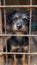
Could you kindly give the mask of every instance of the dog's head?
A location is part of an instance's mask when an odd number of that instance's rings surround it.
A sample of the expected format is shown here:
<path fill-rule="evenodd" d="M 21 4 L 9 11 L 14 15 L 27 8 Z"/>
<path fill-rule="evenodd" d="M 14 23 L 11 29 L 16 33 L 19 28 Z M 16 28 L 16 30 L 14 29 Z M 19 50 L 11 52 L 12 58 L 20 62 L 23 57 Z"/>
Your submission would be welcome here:
<path fill-rule="evenodd" d="M 26 13 L 19 11 L 13 11 L 15 12 L 11 12 L 7 17 L 7 30 L 9 30 L 13 32 L 11 33 L 20 34 L 21 33 L 22 34 L 26 34 L 27 33 L 28 35 L 29 29 L 29 20 L 27 15 L 26 14 Z"/>

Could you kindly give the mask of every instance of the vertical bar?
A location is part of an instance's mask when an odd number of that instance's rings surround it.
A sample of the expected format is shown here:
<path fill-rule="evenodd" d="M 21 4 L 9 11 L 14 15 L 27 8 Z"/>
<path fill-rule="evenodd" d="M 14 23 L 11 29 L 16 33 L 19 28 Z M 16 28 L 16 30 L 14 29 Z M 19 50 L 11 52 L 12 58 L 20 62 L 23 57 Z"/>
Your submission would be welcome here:
<path fill-rule="evenodd" d="M 29 30 L 29 34 L 31 34 L 31 24 L 32 12 L 32 8 L 30 8 L 30 23 Z M 32 0 L 30 0 L 30 5 L 32 5 Z"/>
<path fill-rule="evenodd" d="M 6 33 L 6 10 L 4 8 L 4 21 L 5 25 L 4 23 L 5 29 L 5 35 Z M 8 64 L 8 55 L 6 55 L 6 65 Z M 6 47 L 6 53 L 7 51 L 7 42 L 6 41 L 7 41 L 5 36 L 5 41 Z M 5 5 L 5 0 L 3 1 L 4 7 Z"/>
<path fill-rule="evenodd" d="M 4 8 L 4 21 L 5 25 L 4 23 L 5 29 L 5 35 L 6 33 L 6 10 Z M 4 0 L 3 4 L 4 4 L 5 7 L 5 0 Z"/>
<path fill-rule="evenodd" d="M 30 0 L 30 5 L 32 5 L 32 0 Z"/>
<path fill-rule="evenodd" d="M 1 9 L 0 10 L 0 32 L 2 35 L 2 20 Z M 3 62 L 4 58 L 2 54 L 0 54 L 0 63 L 2 65 L 4 65 L 4 60 Z M 0 38 L 0 53 L 3 51 L 2 44 L 2 38 Z M 1 4 L 1 0 L 0 1 L 0 6 Z"/>
<path fill-rule="evenodd" d="M 0 65 L 4 65 L 4 57 L 1 52 L 3 51 L 2 44 L 2 38 L 0 38 L 0 44 L 1 42 L 0 47 Z M 0 10 L 0 32 L 2 35 L 2 20 L 1 9 Z M 0 1 L 0 6 L 1 4 L 1 0 Z"/>
<path fill-rule="evenodd" d="M 2 42 L 3 40 L 1 36 L 0 39 L 0 53 L 3 52 L 3 47 L 2 43 L 4 42 Z"/>
<path fill-rule="evenodd" d="M 6 33 L 6 10 L 4 8 L 4 17 L 5 29 L 5 35 Z M 7 51 L 7 41 L 6 43 L 7 39 L 5 37 L 6 49 L 6 53 Z M 5 5 L 5 0 L 4 1 L 4 7 Z"/>
<path fill-rule="evenodd" d="M 30 24 L 29 29 L 29 33 L 31 36 L 31 24 L 32 12 L 32 8 L 30 8 L 30 21 L 29 25 Z M 29 54 L 30 52 L 30 47 L 31 37 L 29 37 Z M 30 65 L 30 54 L 29 56 L 28 65 Z M 32 5 L 32 0 L 30 0 L 30 5 Z"/>
<path fill-rule="evenodd" d="M 29 37 L 29 54 L 30 52 L 30 47 L 31 37 Z"/>
<path fill-rule="evenodd" d="M 4 60 L 4 56 L 2 55 L 0 55 L 0 65 L 4 65 L 5 64 Z"/>
<path fill-rule="evenodd" d="M 31 25 L 32 13 L 32 8 L 30 8 L 30 24 L 29 29 L 30 27 L 29 31 L 30 29 L 29 33 L 31 34 Z M 30 0 L 30 5 L 32 5 L 32 0 Z"/>
<path fill-rule="evenodd" d="M 6 10 L 4 8 L 4 17 L 5 29 L 5 35 L 6 33 Z M 5 38 L 6 48 L 6 53 L 7 51 L 7 40 L 5 36 Z M 6 55 L 6 64 L 8 64 L 8 55 Z M 4 7 L 5 5 L 5 0 L 4 0 L 3 4 L 4 2 Z"/>
<path fill-rule="evenodd" d="M 2 53 L 3 51 L 3 37 L 0 37 L 0 64 L 3 65 L 4 65 L 4 57 Z"/>
<path fill-rule="evenodd" d="M 0 34 L 2 34 L 2 20 L 1 9 L 0 10 Z M 1 0 L 0 1 L 0 6 L 1 4 Z"/>
<path fill-rule="evenodd" d="M 32 8 L 30 8 L 30 22 L 29 31 L 30 29 L 29 33 L 31 36 L 31 26 L 32 14 Z M 29 54 L 30 52 L 30 47 L 31 37 L 29 37 Z M 32 5 L 32 0 L 30 0 L 30 5 Z M 30 54 L 29 57 L 29 63 L 28 64 L 30 65 Z"/>
<path fill-rule="evenodd" d="M 28 55 L 28 65 L 30 65 L 30 55 Z"/>
<path fill-rule="evenodd" d="M 32 8 L 30 8 L 30 21 L 29 32 L 30 36 L 31 34 L 31 26 L 32 14 Z"/>
<path fill-rule="evenodd" d="M 28 59 L 29 57 L 28 61 L 28 65 L 30 65 L 30 55 L 28 55 Z M 30 52 L 30 36 L 29 38 L 29 54 Z"/>

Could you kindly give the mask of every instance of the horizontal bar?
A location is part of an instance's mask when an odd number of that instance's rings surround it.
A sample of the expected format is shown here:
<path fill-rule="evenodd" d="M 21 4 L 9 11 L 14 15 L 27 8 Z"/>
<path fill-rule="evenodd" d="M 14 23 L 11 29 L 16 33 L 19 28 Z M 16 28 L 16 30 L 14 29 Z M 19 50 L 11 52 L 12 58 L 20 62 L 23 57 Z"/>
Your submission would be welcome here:
<path fill-rule="evenodd" d="M 13 52 L 0 52 L 0 55 L 7 54 L 28 54 L 30 53 L 25 53 L 19 52 L 21 53 L 17 52 L 19 53 Z"/>
<path fill-rule="evenodd" d="M 22 54 L 33 55 L 37 55 L 37 52 L 30 53 L 26 53 L 22 52 L 24 53 L 20 52 L 21 53 L 17 52 L 0 52 L 0 56 L 1 55 L 5 54 L 3 55 L 8 54 Z"/>
<path fill-rule="evenodd" d="M 37 8 L 37 5 L 1 5 L 0 8 Z"/>
<path fill-rule="evenodd" d="M 25 35 L 20 34 L 22 35 L 18 34 L 19 35 L 15 34 L 0 34 L 0 37 L 7 36 L 30 36 L 28 37 L 36 36 L 37 38 L 37 35 L 32 35 L 34 34 L 30 35 L 32 34 L 27 35 L 23 34 Z"/>

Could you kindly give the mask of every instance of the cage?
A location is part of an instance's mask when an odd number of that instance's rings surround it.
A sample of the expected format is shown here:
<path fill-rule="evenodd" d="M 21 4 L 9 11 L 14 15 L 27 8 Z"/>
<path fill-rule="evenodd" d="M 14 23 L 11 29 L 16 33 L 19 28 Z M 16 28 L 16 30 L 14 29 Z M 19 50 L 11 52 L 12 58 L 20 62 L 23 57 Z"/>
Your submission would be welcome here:
<path fill-rule="evenodd" d="M 6 0 L 0 0 L 0 65 L 37 65 L 37 0 L 8 0 L 10 1 Z M 16 29 L 16 27 L 17 26 L 13 27 L 16 22 L 12 22 L 16 20 L 17 20 L 18 20 L 18 22 L 22 20 L 23 21 L 22 25 L 23 23 L 24 28 L 22 31 L 20 28 L 22 27 L 18 28 L 18 30 L 15 31 L 14 28 Z M 16 17 L 17 15 L 16 19 L 14 19 L 16 14 Z M 25 23 L 24 21 L 25 19 Z M 16 35 L 15 33 L 16 31 Z"/>

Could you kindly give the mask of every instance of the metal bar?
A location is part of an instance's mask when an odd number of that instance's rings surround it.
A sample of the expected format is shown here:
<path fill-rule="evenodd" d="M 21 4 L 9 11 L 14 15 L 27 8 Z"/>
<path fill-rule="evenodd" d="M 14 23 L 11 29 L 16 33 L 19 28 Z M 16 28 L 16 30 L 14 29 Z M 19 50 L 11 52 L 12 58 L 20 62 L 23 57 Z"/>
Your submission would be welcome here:
<path fill-rule="evenodd" d="M 1 8 L 0 11 L 0 34 L 2 34 L 2 17 Z M 2 42 L 3 44 L 2 40 L 4 39 L 0 38 L 0 44 L 1 42 L 0 47 L 0 53 L 3 52 L 3 48 L 1 47 L 3 47 Z M 3 62 L 4 58 L 1 54 L 0 59 L 0 65 L 4 65 L 4 60 Z M 1 4 L 1 0 L 0 1 L 0 6 Z"/>
<path fill-rule="evenodd" d="M 1 16 L 2 12 L 1 14 L 1 8 L 0 10 L 0 34 L 2 34 L 2 14 Z M 1 4 L 1 0 L 0 1 L 0 6 Z"/>
<path fill-rule="evenodd" d="M 22 54 L 31 55 L 35 54 L 33 55 L 37 55 L 37 52 L 30 53 L 26 53 L 22 52 L 24 53 L 20 52 L 22 53 L 16 52 L 0 52 L 0 55 L 9 54 Z"/>
<path fill-rule="evenodd" d="M 0 6 L 0 8 L 37 8 L 37 5 L 6 5 L 8 6 L 4 5 L 6 6 L 2 5 L 4 6 Z"/>
<path fill-rule="evenodd" d="M 31 27 L 32 15 L 32 8 L 30 8 L 30 21 L 29 32 L 30 36 L 31 34 Z M 29 37 L 29 54 L 30 52 L 30 47 L 31 41 L 31 37 Z M 30 0 L 30 5 L 32 5 L 32 0 Z M 30 54 L 29 57 L 29 62 L 28 60 L 29 64 L 30 65 Z"/>
<path fill-rule="evenodd" d="M 4 23 L 5 27 L 5 35 L 6 33 L 6 10 L 4 8 L 4 21 L 5 25 Z M 6 65 L 8 64 L 8 56 L 6 54 Z M 5 37 L 5 39 L 6 49 L 6 53 L 7 51 L 7 41 Z M 3 4 L 4 4 L 5 7 L 5 0 L 4 0 Z"/>
<path fill-rule="evenodd" d="M 5 35 L 6 33 L 6 10 L 4 8 L 4 21 L 5 25 L 4 23 L 5 29 Z M 3 4 L 4 4 L 5 7 L 5 0 L 4 0 Z"/>
<path fill-rule="evenodd" d="M 14 34 L 16 35 L 10 34 L 1 34 L 0 37 L 4 37 L 2 36 L 6 37 L 9 36 L 26 36 L 30 37 L 34 36 L 32 37 L 36 36 L 37 38 L 37 35 L 32 35 L 34 34 L 30 35 L 18 35 Z"/>

